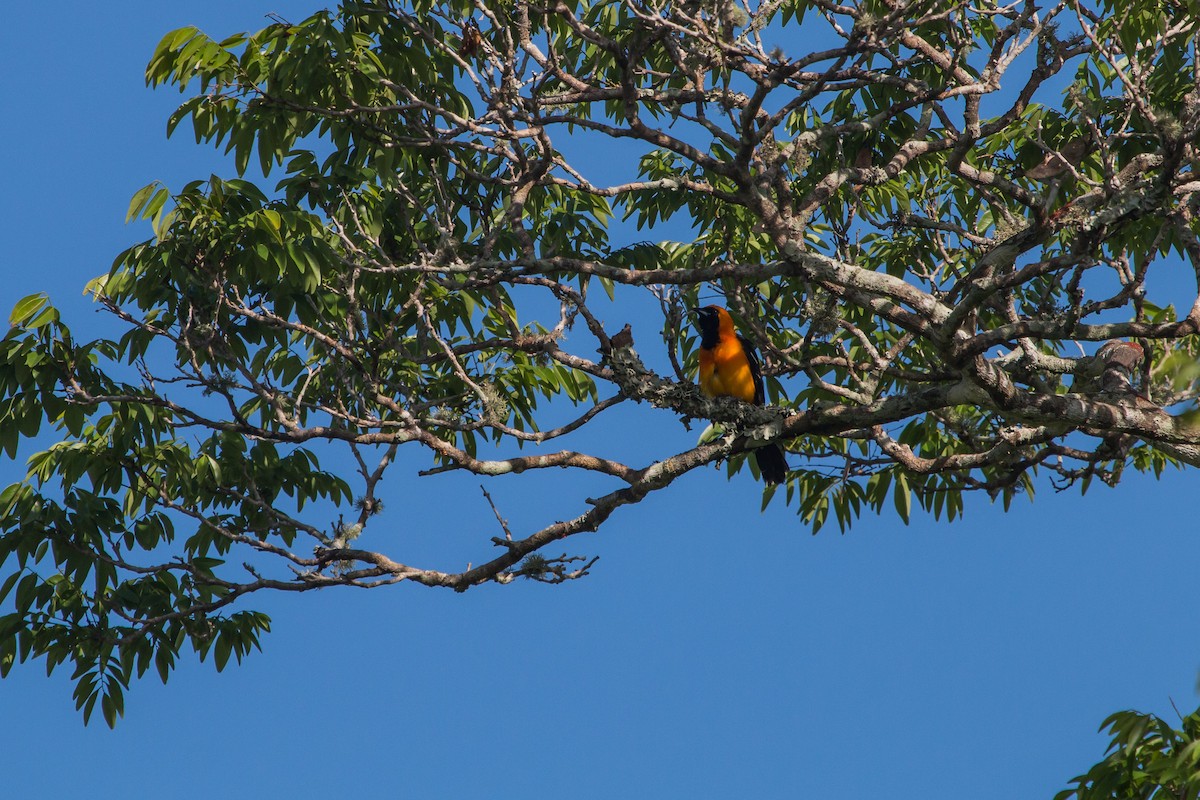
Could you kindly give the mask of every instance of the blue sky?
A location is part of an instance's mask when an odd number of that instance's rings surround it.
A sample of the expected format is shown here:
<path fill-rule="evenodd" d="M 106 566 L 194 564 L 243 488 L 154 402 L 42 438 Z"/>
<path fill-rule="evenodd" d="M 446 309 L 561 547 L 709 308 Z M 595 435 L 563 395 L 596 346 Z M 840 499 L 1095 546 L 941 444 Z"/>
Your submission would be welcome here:
<path fill-rule="evenodd" d="M 730 483 L 715 469 L 693 474 L 637 507 L 621 509 L 598 535 L 575 538 L 572 550 L 602 556 L 590 578 L 562 586 L 486 586 L 461 595 L 415 586 L 252 599 L 275 620 L 263 650 L 223 674 L 186 656 L 165 687 L 152 676 L 133 686 L 115 732 L 97 719 L 86 729 L 74 707 L 66 669 L 46 679 L 41 663 L 20 664 L 0 686 L 0 735 L 5 793 L 117 798 L 149 792 L 169 798 L 316 796 L 332 792 L 409 797 L 794 797 L 1047 798 L 1103 755 L 1097 724 L 1112 711 L 1130 707 L 1171 716 L 1171 699 L 1186 713 L 1194 708 L 1200 653 L 1193 577 L 1200 549 L 1187 505 L 1196 479 L 1172 472 L 1159 481 L 1130 473 L 1120 488 L 1058 494 L 1043 483 L 1035 503 L 1016 501 L 1011 512 L 972 497 L 964 521 L 949 525 L 917 515 L 908 527 L 890 516 L 865 518 L 844 537 L 832 526 L 814 537 L 780 501 L 760 515 L 760 488 L 746 473 Z M 81 296 L 82 285 L 147 230 L 122 224 L 131 194 L 154 178 L 173 186 L 232 168 L 217 152 L 194 144 L 186 130 L 166 141 L 165 122 L 179 95 L 146 90 L 141 73 L 155 43 L 169 29 L 193 23 L 218 36 L 263 25 L 266 12 L 299 19 L 318 6 L 305 2 L 127 3 L 120 12 L 69 0 L 10 8 L 0 44 L 5 191 L 0 194 L 0 312 L 34 291 L 47 291 L 81 335 L 100 335 L 105 321 Z M 384 521 L 416 549 L 479 551 L 495 524 L 474 480 L 417 480 L 414 468 L 393 477 Z M 488 485 L 516 530 L 537 528 L 574 506 L 528 492 L 519 477 Z M 697 434 L 643 410 L 630 423 L 645 454 L 678 452 Z M 0 483 L 21 479 L 23 465 L 0 461 Z"/>

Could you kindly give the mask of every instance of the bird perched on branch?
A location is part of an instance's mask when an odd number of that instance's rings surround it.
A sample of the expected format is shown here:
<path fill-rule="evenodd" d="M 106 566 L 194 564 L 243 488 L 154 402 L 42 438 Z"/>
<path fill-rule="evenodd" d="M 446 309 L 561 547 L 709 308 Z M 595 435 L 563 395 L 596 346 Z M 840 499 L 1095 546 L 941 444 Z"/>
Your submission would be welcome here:
<path fill-rule="evenodd" d="M 699 358 L 700 371 L 699 386 L 705 394 L 712 397 L 735 397 L 745 402 L 763 405 L 765 400 L 761 370 L 754 346 L 736 332 L 731 315 L 723 308 L 712 305 L 689 310 L 696 315 L 697 327 L 701 335 Z M 778 444 L 770 443 L 755 449 L 754 456 L 763 479 L 769 485 L 782 483 L 786 478 L 787 464 L 782 450 Z"/>
<path fill-rule="evenodd" d="M 1039 163 L 1025 171 L 1025 176 L 1038 181 L 1047 182 L 1062 175 L 1070 169 L 1077 167 L 1088 154 L 1091 144 L 1087 138 L 1077 137 L 1067 142 L 1058 150 L 1048 151 Z"/>
<path fill-rule="evenodd" d="M 1113 395 L 1136 394 L 1137 369 L 1145 357 L 1144 349 L 1138 342 L 1113 339 L 1107 342 L 1098 349 L 1095 355 L 1079 359 L 1075 369 L 1074 391 L 1087 394 L 1100 393 Z"/>
<path fill-rule="evenodd" d="M 473 58 L 477 53 L 483 41 L 482 34 L 474 18 L 470 18 L 461 24 L 461 38 L 458 50 L 459 55 L 465 58 Z"/>

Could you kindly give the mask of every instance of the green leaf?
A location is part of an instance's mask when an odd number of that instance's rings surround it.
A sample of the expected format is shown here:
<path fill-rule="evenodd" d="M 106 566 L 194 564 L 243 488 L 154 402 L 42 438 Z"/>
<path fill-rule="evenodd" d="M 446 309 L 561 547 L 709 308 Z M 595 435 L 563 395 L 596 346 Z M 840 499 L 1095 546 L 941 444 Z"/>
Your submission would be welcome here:
<path fill-rule="evenodd" d="M 49 297 L 44 291 L 24 297 L 16 303 L 9 317 L 10 323 L 13 327 L 25 327 L 29 320 L 49 303 Z"/>
<path fill-rule="evenodd" d="M 214 664 L 218 672 L 223 671 L 227 663 L 232 652 L 233 638 L 229 633 L 222 631 L 218 636 L 215 642 L 214 649 Z"/>
<path fill-rule="evenodd" d="M 157 181 L 145 186 L 136 192 L 132 197 L 126 217 L 124 222 L 128 223 L 135 219 L 140 217 L 143 209 L 148 201 L 154 193 L 158 185 Z"/>
<path fill-rule="evenodd" d="M 905 524 L 909 524 L 912 508 L 912 492 L 909 486 L 907 473 L 898 470 L 895 475 L 895 488 L 893 494 L 895 508 L 900 518 Z"/>

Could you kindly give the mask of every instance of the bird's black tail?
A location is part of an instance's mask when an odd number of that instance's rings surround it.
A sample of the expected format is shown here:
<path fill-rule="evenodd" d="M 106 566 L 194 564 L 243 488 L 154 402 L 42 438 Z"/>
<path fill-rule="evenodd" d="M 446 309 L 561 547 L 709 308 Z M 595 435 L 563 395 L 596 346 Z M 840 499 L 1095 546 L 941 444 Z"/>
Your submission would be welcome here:
<path fill-rule="evenodd" d="M 779 445 L 772 443 L 759 448 L 754 451 L 755 460 L 761 475 L 766 484 L 770 485 L 779 484 L 785 482 L 788 466 L 782 450 Z"/>

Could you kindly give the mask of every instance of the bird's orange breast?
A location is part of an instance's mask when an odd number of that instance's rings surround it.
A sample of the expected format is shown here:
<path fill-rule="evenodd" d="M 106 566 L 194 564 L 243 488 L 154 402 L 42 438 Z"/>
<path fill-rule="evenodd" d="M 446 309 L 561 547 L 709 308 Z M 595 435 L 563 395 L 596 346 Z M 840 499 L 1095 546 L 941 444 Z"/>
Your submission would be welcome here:
<path fill-rule="evenodd" d="M 700 349 L 700 388 L 709 396 L 731 396 L 747 402 L 755 402 L 755 383 L 751 368 L 741 344 L 735 337 L 717 342 L 716 346 L 710 350 Z"/>

